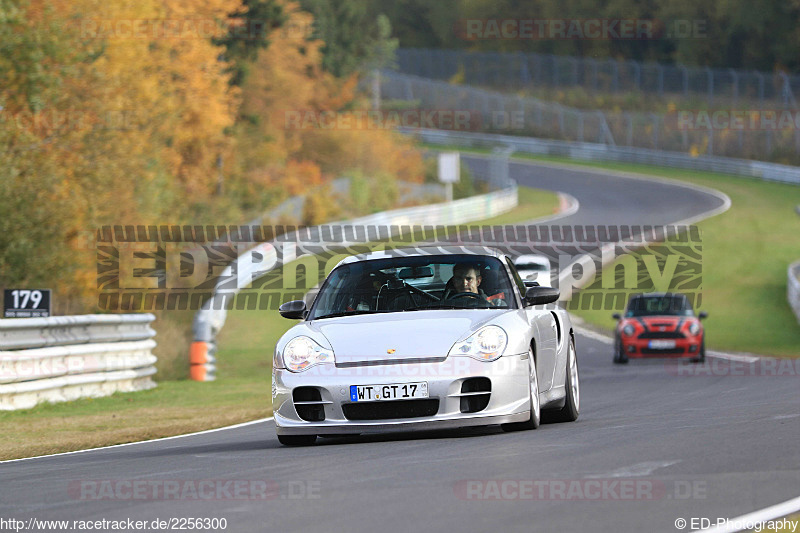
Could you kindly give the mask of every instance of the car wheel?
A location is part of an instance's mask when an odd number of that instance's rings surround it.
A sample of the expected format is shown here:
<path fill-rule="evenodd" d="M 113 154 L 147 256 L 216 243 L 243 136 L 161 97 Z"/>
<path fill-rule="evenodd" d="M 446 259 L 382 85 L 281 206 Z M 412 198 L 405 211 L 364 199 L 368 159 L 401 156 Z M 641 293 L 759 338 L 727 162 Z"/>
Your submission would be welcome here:
<path fill-rule="evenodd" d="M 529 353 L 528 357 L 529 363 L 529 386 L 530 416 L 529 421 L 501 424 L 502 429 L 507 432 L 525 430 L 535 429 L 539 427 L 541 419 L 541 415 L 539 395 L 538 379 L 536 370 L 536 366 L 532 349 L 529 349 Z"/>
<path fill-rule="evenodd" d="M 317 436 L 315 435 L 284 435 L 278 434 L 278 439 L 281 444 L 288 446 L 306 446 L 314 444 L 316 440 Z"/>
<path fill-rule="evenodd" d="M 546 422 L 569 422 L 577 420 L 579 415 L 580 401 L 580 395 L 579 376 L 577 358 L 574 342 L 571 338 L 568 349 L 566 368 L 566 378 L 565 382 L 566 394 L 565 404 L 561 409 L 549 411 L 546 410 L 542 412 L 542 420 Z"/>
<path fill-rule="evenodd" d="M 692 359 L 691 361 L 695 363 L 704 363 L 706 358 L 705 347 L 705 341 L 703 337 L 700 348 L 698 357 Z"/>
<path fill-rule="evenodd" d="M 615 343 L 615 351 L 613 361 L 616 364 L 628 364 L 628 357 L 624 350 L 620 339 L 617 336 Z"/>

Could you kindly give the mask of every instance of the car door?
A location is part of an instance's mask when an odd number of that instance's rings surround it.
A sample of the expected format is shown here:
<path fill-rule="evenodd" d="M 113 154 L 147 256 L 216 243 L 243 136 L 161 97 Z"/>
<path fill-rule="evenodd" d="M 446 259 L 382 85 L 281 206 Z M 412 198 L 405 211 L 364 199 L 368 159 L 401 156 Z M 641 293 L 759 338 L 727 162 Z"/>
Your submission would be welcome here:
<path fill-rule="evenodd" d="M 558 334 L 558 328 L 552 313 L 546 310 L 530 306 L 523 307 L 527 322 L 531 328 L 532 333 L 537 343 L 537 353 L 536 357 L 537 367 L 537 375 L 540 392 L 548 391 L 552 387 L 556 361 Z M 523 301 L 526 287 L 510 259 L 506 257 L 506 264 Z"/>

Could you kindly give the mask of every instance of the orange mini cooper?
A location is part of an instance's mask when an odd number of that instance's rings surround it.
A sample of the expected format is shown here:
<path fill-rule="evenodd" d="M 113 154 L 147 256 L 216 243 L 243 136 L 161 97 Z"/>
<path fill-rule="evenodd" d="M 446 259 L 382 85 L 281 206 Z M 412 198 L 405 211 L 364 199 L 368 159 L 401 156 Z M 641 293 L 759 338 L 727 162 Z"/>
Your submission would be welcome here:
<path fill-rule="evenodd" d="M 705 358 L 704 328 L 700 321 L 706 317 L 707 313 L 701 312 L 696 316 L 690 303 L 685 295 L 673 293 L 646 293 L 632 296 L 629 301 L 624 316 L 616 313 L 612 316 L 618 321 L 615 331 L 614 363 L 621 364 L 628 363 L 629 358 L 668 357 L 689 358 L 694 362 L 702 362 Z"/>

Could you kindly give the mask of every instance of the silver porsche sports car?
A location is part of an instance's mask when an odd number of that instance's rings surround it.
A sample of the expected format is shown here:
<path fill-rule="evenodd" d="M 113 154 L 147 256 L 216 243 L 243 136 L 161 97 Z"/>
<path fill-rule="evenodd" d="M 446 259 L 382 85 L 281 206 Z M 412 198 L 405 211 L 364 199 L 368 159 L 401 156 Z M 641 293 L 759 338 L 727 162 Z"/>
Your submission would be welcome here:
<path fill-rule="evenodd" d="M 311 445 L 318 435 L 358 434 L 499 424 L 506 430 L 534 429 L 543 417 L 547 421 L 574 421 L 579 415 L 579 376 L 573 331 L 569 315 L 562 309 L 546 309 L 544 305 L 558 300 L 558 290 L 522 280 L 508 257 L 490 248 L 461 246 L 399 249 L 346 257 L 330 272 L 309 310 L 303 300 L 287 302 L 280 307 L 282 317 L 301 320 L 278 341 L 274 352 L 272 394 L 278 441 L 287 445 Z"/>

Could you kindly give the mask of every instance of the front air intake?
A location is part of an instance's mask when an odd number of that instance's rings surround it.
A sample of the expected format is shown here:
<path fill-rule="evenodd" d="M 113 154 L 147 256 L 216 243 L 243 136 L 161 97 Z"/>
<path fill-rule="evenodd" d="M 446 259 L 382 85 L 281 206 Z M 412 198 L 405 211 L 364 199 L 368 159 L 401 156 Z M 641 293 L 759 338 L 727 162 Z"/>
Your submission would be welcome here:
<path fill-rule="evenodd" d="M 322 401 L 321 393 L 317 388 L 311 387 L 298 387 L 293 390 L 292 395 L 294 405 L 299 417 L 305 421 L 314 422 L 325 421 L 325 416 L 324 405 Z"/>
<path fill-rule="evenodd" d="M 491 382 L 489 378 L 483 377 L 465 379 L 461 386 L 460 409 L 461 413 L 473 413 L 481 411 L 487 407 L 491 396 Z"/>

